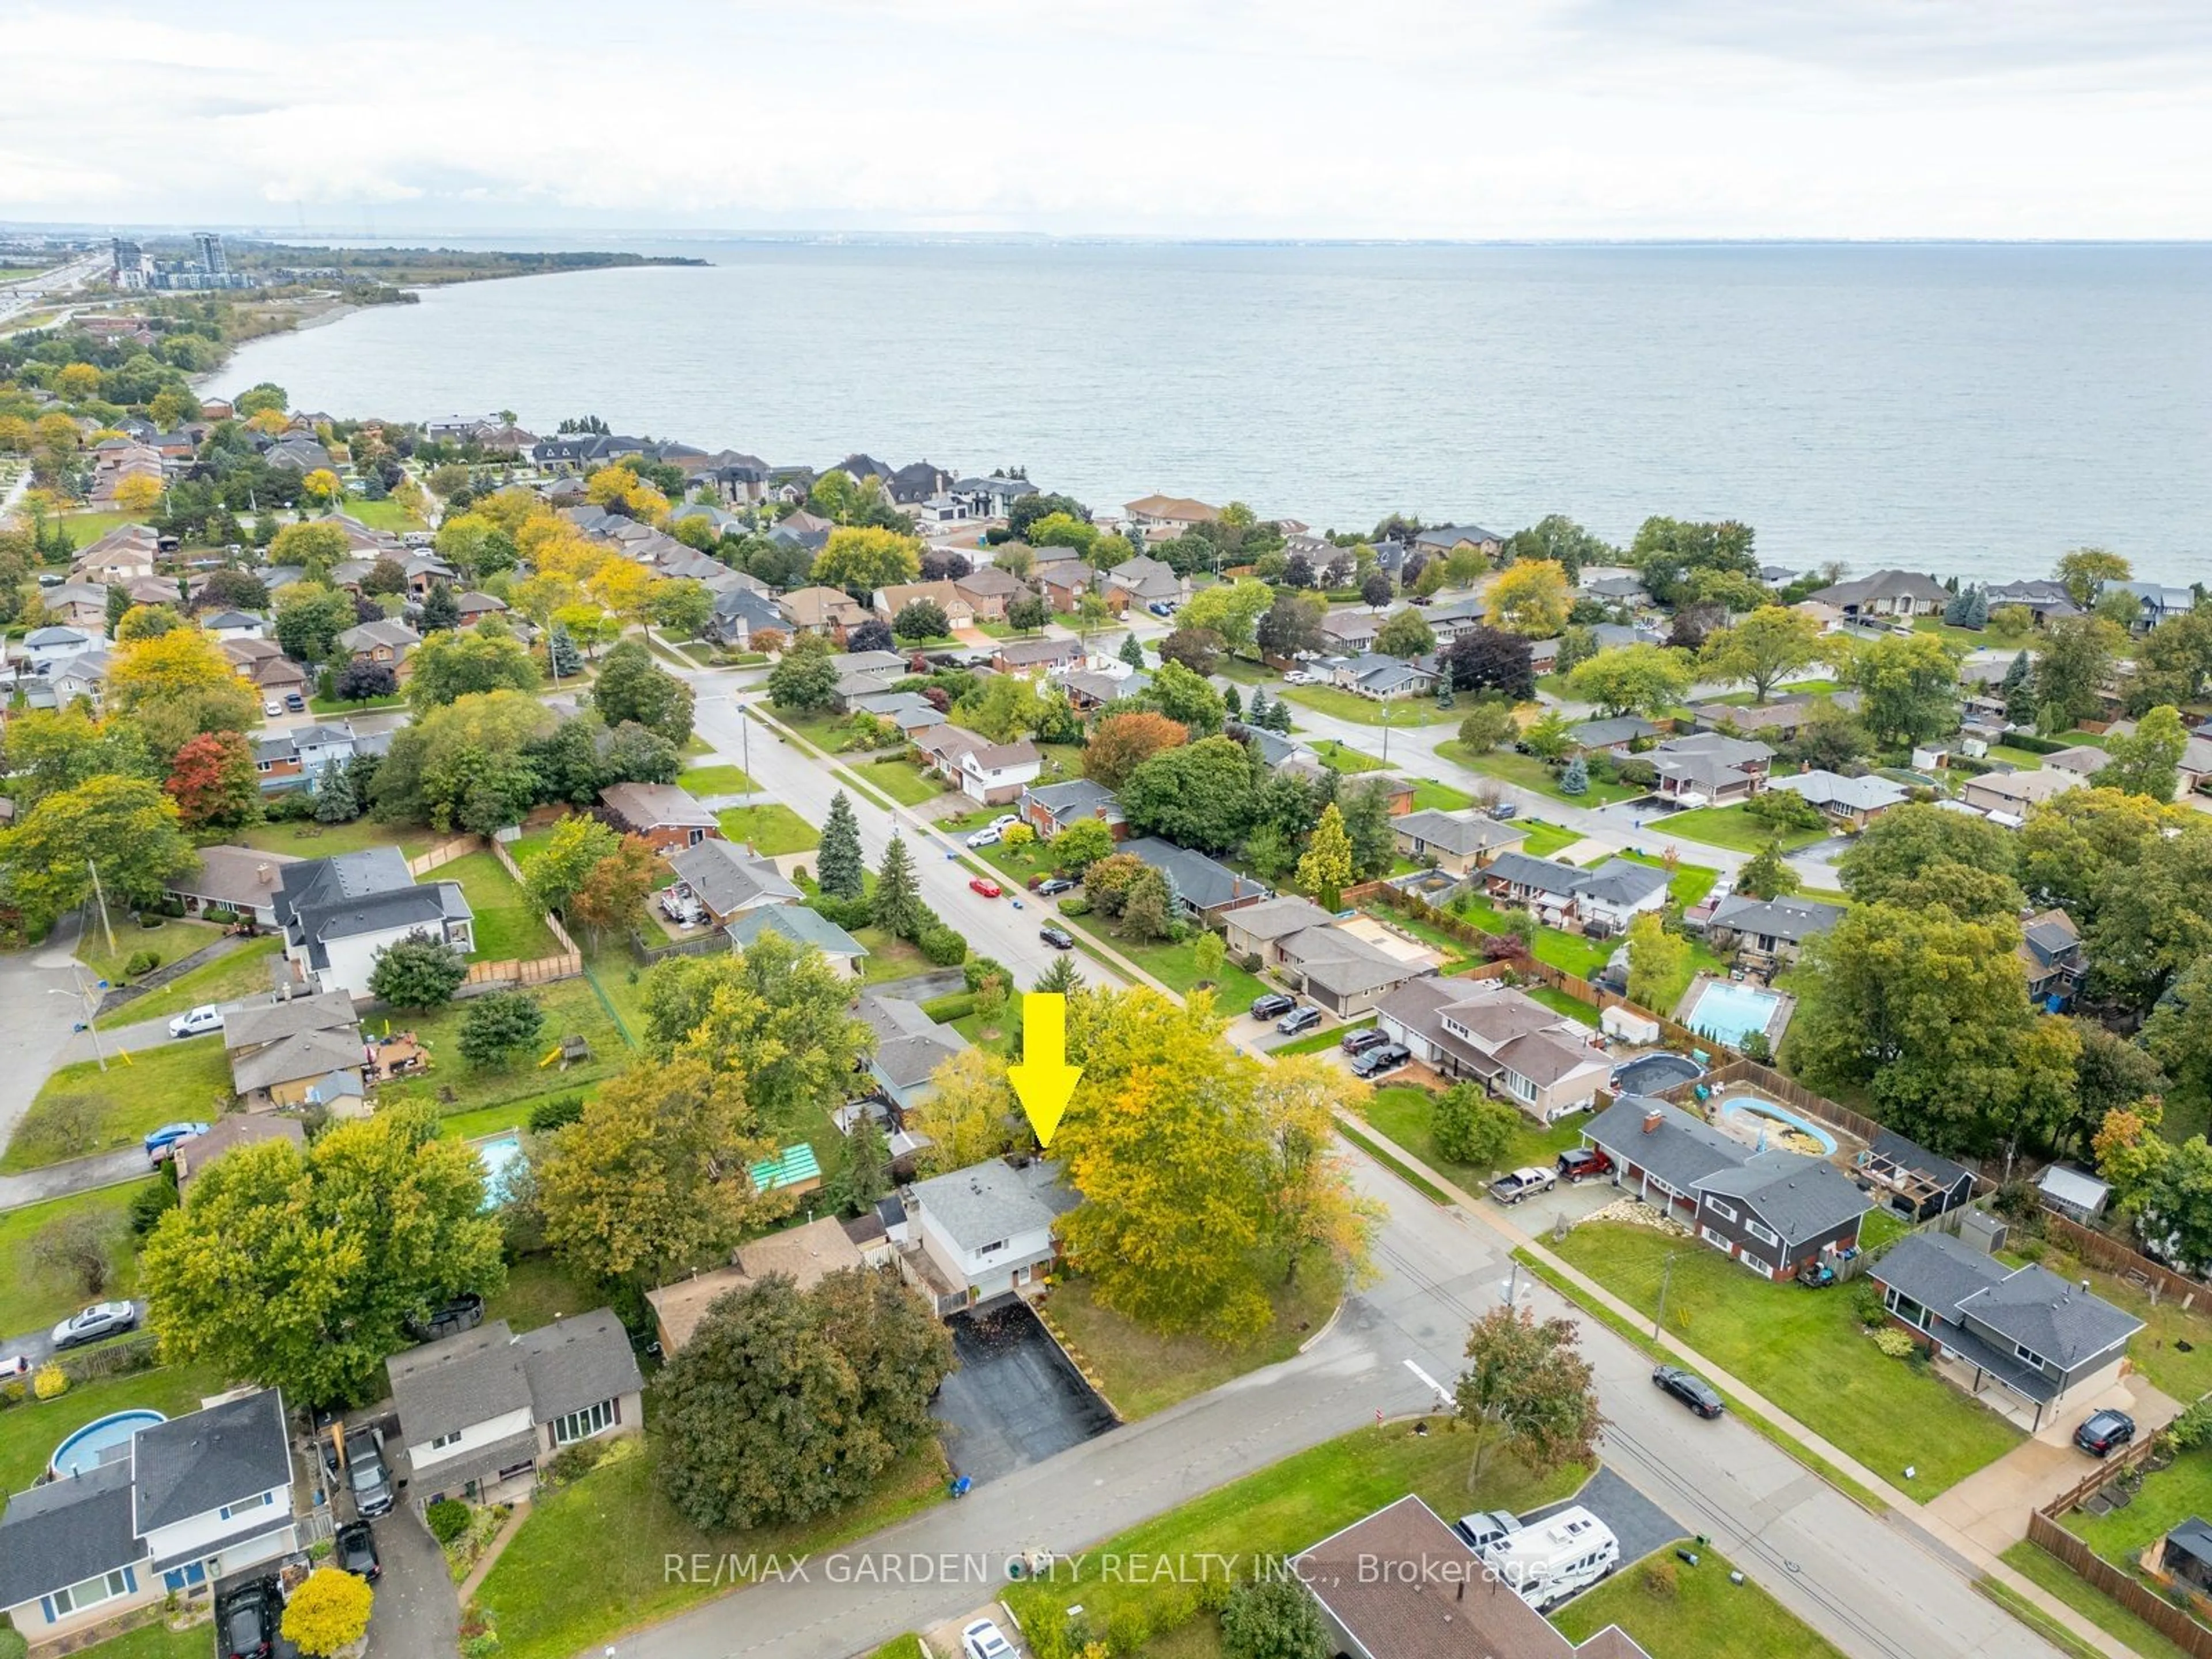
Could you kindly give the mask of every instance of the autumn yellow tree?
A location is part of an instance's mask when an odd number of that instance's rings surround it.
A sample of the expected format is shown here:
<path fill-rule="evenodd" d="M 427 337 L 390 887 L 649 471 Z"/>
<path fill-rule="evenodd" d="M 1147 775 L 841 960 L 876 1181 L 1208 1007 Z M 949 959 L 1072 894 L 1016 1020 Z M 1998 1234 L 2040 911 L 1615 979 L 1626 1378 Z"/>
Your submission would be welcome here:
<path fill-rule="evenodd" d="M 374 1594 L 368 1580 L 332 1565 L 317 1567 L 292 1595 L 283 1607 L 280 1632 L 303 1654 L 325 1659 L 361 1639 L 368 1626 Z"/>
<path fill-rule="evenodd" d="M 102 384 L 101 372 L 96 366 L 80 362 L 68 364 L 56 373 L 54 379 L 54 390 L 61 398 L 72 402 L 81 402 L 98 396 Z"/>
<path fill-rule="evenodd" d="M 1309 839 L 1308 849 L 1299 860 L 1297 870 L 1297 884 L 1311 894 L 1323 908 L 1334 911 L 1339 908 L 1343 889 L 1352 884 L 1354 872 L 1352 852 L 1343 816 L 1336 803 L 1327 805 Z"/>
<path fill-rule="evenodd" d="M 1541 560 L 1518 562 L 1504 570 L 1491 584 L 1485 596 L 1494 626 L 1526 637 L 1542 639 L 1555 638 L 1565 627 L 1572 605 L 1571 591 L 1562 566 L 1554 561 Z"/>
<path fill-rule="evenodd" d="M 301 481 L 301 492 L 309 501 L 327 505 L 338 501 L 343 495 L 343 485 L 335 471 L 327 468 L 317 468 L 308 472 Z"/>
<path fill-rule="evenodd" d="M 657 524 L 665 520 L 671 507 L 666 498 L 659 489 L 640 479 L 635 471 L 627 465 L 617 465 L 600 468 L 586 478 L 586 499 L 594 505 L 611 508 L 619 507 L 641 521 Z"/>
<path fill-rule="evenodd" d="M 602 565 L 586 584 L 586 589 L 606 610 L 628 622 L 636 622 L 645 615 L 654 589 L 661 580 L 643 566 L 626 559 L 612 559 Z"/>
<path fill-rule="evenodd" d="M 113 499 L 118 508 L 125 513 L 136 515 L 149 513 L 161 499 L 162 485 L 157 478 L 144 473 L 135 473 L 118 482 L 113 492 Z"/>
<path fill-rule="evenodd" d="M 282 410 L 270 409 L 258 411 L 247 418 L 246 424 L 253 429 L 270 437 L 280 437 L 290 428 L 291 417 Z"/>
<path fill-rule="evenodd" d="M 1371 1242 L 1385 1212 L 1379 1203 L 1358 1193 L 1352 1185 L 1351 1166 L 1337 1144 L 1334 1132 L 1339 1115 L 1363 1115 L 1370 1088 L 1319 1055 L 1290 1055 L 1261 1069 L 1256 1096 L 1265 1133 L 1269 1192 L 1267 1210 L 1272 1243 L 1283 1259 L 1284 1280 L 1289 1283 L 1316 1253 L 1327 1255 L 1344 1278 L 1353 1284 L 1368 1282 L 1372 1277 Z"/>
<path fill-rule="evenodd" d="M 908 1113 L 908 1130 L 929 1141 L 918 1156 L 919 1166 L 926 1175 L 945 1174 L 1002 1154 L 1014 1142 L 1017 1107 L 1004 1058 L 982 1048 L 971 1046 L 943 1061 L 933 1074 L 931 1093 Z"/>
<path fill-rule="evenodd" d="M 195 628 L 185 627 L 118 646 L 107 674 L 107 706 L 136 723 L 164 764 L 191 738 L 203 732 L 243 731 L 253 726 L 260 711 L 252 687 L 240 678 L 214 639 Z"/>
<path fill-rule="evenodd" d="M 1182 1007 L 1149 988 L 1136 988 L 1087 1011 L 1081 1081 L 1054 1145 L 1083 1202 L 1062 1220 L 1061 1234 L 1070 1266 L 1090 1279 L 1097 1301 L 1157 1331 L 1199 1331 L 1224 1342 L 1246 1341 L 1267 1328 L 1273 1316 L 1263 1264 L 1270 1233 L 1271 1164 L 1267 1128 L 1255 1098 L 1258 1064 L 1218 1040 L 1222 1022 L 1206 995 Z"/>

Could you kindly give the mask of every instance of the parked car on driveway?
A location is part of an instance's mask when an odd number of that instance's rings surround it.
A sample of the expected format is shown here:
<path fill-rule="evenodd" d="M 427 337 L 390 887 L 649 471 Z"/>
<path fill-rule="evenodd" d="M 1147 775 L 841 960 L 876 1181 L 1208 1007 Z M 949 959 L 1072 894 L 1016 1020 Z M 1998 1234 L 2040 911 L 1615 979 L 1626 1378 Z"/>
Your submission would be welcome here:
<path fill-rule="evenodd" d="M 197 1006 L 173 1018 L 167 1026 L 172 1038 L 182 1038 L 201 1035 L 222 1030 L 224 1018 L 217 1006 L 210 1004 Z"/>
<path fill-rule="evenodd" d="M 1340 1049 L 1347 1055 L 1357 1056 L 1389 1042 L 1388 1035 L 1378 1028 L 1373 1026 L 1346 1032 L 1340 1039 Z"/>
<path fill-rule="evenodd" d="M 962 1632 L 963 1659 L 1016 1659 L 1016 1650 L 993 1620 L 975 1620 L 964 1627 Z"/>
<path fill-rule="evenodd" d="M 92 1304 L 53 1327 L 50 1335 L 52 1346 L 58 1352 L 90 1343 L 132 1329 L 137 1323 L 138 1315 L 135 1304 L 128 1301 L 110 1301 Z"/>
<path fill-rule="evenodd" d="M 2077 1447 L 2101 1459 L 2132 1443 L 2136 1425 L 2127 1413 L 2106 1408 L 2094 1413 L 2077 1428 L 2073 1439 Z"/>
<path fill-rule="evenodd" d="M 1063 877 L 1051 877 L 1039 883 L 1035 890 L 1039 896 L 1048 897 L 1073 890 L 1079 884 L 1075 880 Z"/>
<path fill-rule="evenodd" d="M 1662 1365 L 1655 1368 L 1651 1376 L 1655 1385 L 1680 1401 L 1701 1419 L 1714 1419 L 1722 1414 L 1725 1406 L 1718 1393 L 1695 1374 L 1676 1367 Z"/>
<path fill-rule="evenodd" d="M 1074 949 L 1076 942 L 1072 935 L 1063 929 L 1056 927 L 1048 926 L 1040 929 L 1040 937 L 1042 941 L 1056 950 L 1066 951 Z"/>
<path fill-rule="evenodd" d="M 1255 1000 L 1248 1011 L 1254 1019 L 1263 1021 L 1275 1018 L 1292 1010 L 1296 1006 L 1295 999 L 1284 994 L 1267 994 Z"/>
<path fill-rule="evenodd" d="M 227 1659 L 266 1659 L 272 1650 L 272 1636 L 280 1615 L 274 1579 L 256 1579 L 226 1592 L 216 1606 L 217 1652 Z"/>
<path fill-rule="evenodd" d="M 141 1143 L 150 1161 L 158 1164 L 167 1159 L 179 1143 L 208 1133 L 210 1125 L 204 1121 L 179 1121 L 166 1124 L 147 1133 Z"/>
<path fill-rule="evenodd" d="M 1492 1196 L 1501 1203 L 1509 1206 L 1516 1204 L 1534 1194 L 1551 1189 L 1557 1182 L 1557 1173 L 1553 1169 L 1529 1166 L 1510 1172 L 1493 1182 L 1489 1189 Z"/>
<path fill-rule="evenodd" d="M 1611 1174 L 1614 1167 L 1609 1157 L 1601 1149 L 1584 1147 L 1571 1149 L 1560 1153 L 1556 1160 L 1559 1174 L 1571 1184 Z"/>
<path fill-rule="evenodd" d="M 1512 1533 L 1522 1529 L 1522 1522 L 1510 1512 L 1501 1511 L 1478 1511 L 1463 1516 L 1453 1528 L 1478 1555 L 1490 1546 Z"/>
<path fill-rule="evenodd" d="M 393 1488 L 381 1454 L 381 1441 L 373 1430 L 362 1429 L 349 1433 L 345 1438 L 347 1472 L 359 1517 L 372 1520 L 391 1512 L 394 1501 Z"/>
<path fill-rule="evenodd" d="M 1295 1035 L 1319 1025 L 1323 1017 L 1321 1010 L 1315 1006 L 1296 1006 L 1276 1021 L 1276 1030 L 1285 1036 Z"/>
<path fill-rule="evenodd" d="M 0 1382 L 26 1378 L 31 1376 L 34 1369 L 30 1360 L 21 1356 L 0 1357 Z"/>
<path fill-rule="evenodd" d="M 1509 821 L 1517 817 L 1517 805 L 1510 801 L 1500 801 L 1488 808 L 1488 815 L 1495 821 Z"/>
<path fill-rule="evenodd" d="M 1395 1070 L 1407 1063 L 1411 1058 L 1410 1050 L 1403 1045 L 1385 1042 L 1353 1059 L 1351 1068 L 1355 1075 L 1363 1079 L 1378 1076 Z"/>
<path fill-rule="evenodd" d="M 307 705 L 303 697 L 298 692 L 290 692 L 286 694 L 284 701 L 287 711 L 295 714 L 305 712 Z"/>
<path fill-rule="evenodd" d="M 1004 889 L 996 882 L 981 877 L 972 878 L 969 884 L 973 890 L 984 898 L 995 899 L 1002 896 Z"/>
<path fill-rule="evenodd" d="M 971 849 L 979 849 L 999 844 L 1002 838 L 1002 830 L 998 825 L 990 825 L 975 831 L 965 838 L 965 845 Z"/>
<path fill-rule="evenodd" d="M 283 705 L 281 699 L 271 697 L 264 700 L 264 709 L 265 717 L 279 717 L 283 712 Z"/>
<path fill-rule="evenodd" d="M 366 1521 L 356 1521 L 338 1528 L 334 1537 L 334 1563 L 342 1570 L 354 1574 L 372 1583 L 381 1577 L 381 1563 L 371 1525 Z"/>

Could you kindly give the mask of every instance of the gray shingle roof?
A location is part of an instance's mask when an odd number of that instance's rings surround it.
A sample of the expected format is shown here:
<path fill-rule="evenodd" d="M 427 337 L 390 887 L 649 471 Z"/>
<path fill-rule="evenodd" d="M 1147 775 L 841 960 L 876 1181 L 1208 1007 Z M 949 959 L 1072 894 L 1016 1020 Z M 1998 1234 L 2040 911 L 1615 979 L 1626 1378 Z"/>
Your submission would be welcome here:
<path fill-rule="evenodd" d="M 1790 1243 L 1815 1237 L 1875 1207 L 1850 1179 L 1823 1159 L 1774 1150 L 1754 1154 L 1736 1169 L 1718 1171 L 1696 1183 L 1698 1190 L 1737 1200 Z"/>
<path fill-rule="evenodd" d="M 34 1487 L 13 1496 L 0 1522 L 0 1606 L 13 1606 L 131 1563 L 142 1554 L 132 1522 L 131 1465 L 128 1457 L 100 1465 L 79 1476 Z"/>
<path fill-rule="evenodd" d="M 1844 915 L 1843 908 L 1820 902 L 1789 896 L 1765 901 L 1748 895 L 1732 895 L 1717 905 L 1708 925 L 1797 943 L 1832 930 Z"/>
<path fill-rule="evenodd" d="M 1867 1269 L 1869 1277 L 1949 1319 L 1955 1320 L 1959 1304 L 1972 1294 L 2003 1280 L 2011 1271 L 1987 1255 L 1944 1233 L 1927 1231 L 1908 1235 L 1896 1243 Z"/>
<path fill-rule="evenodd" d="M 1126 842 L 1120 849 L 1170 876 L 1184 903 L 1202 911 L 1242 898 L 1268 897 L 1271 890 L 1254 878 L 1243 876 L 1203 854 L 1155 837 L 1140 837 Z"/>
<path fill-rule="evenodd" d="M 1398 817 L 1393 825 L 1398 834 L 1449 853 L 1462 855 L 1514 845 L 1526 839 L 1528 831 L 1518 825 L 1498 823 L 1475 811 L 1448 812 L 1425 808 Z"/>
<path fill-rule="evenodd" d="M 1613 904 L 1632 906 L 1668 888 L 1670 878 L 1667 871 L 1620 859 L 1613 859 L 1594 870 L 1583 873 L 1571 889 L 1577 896 Z"/>
<path fill-rule="evenodd" d="M 1028 787 L 1026 795 L 1058 820 L 1103 814 L 1109 818 L 1121 817 L 1117 793 L 1093 779 L 1079 778 L 1048 785 Z"/>
<path fill-rule="evenodd" d="M 537 1425 L 611 1397 L 640 1390 L 643 1383 L 626 1334 L 610 1310 L 601 1309 L 515 1335 L 503 1320 L 392 1356 L 386 1362 L 404 1437 L 415 1445 L 526 1408 Z M 438 1479 L 451 1478 L 441 1465 Z"/>
<path fill-rule="evenodd" d="M 1622 1096 L 1583 1128 L 1584 1139 L 1610 1152 L 1618 1164 L 1626 1158 L 1686 1193 L 1711 1174 L 1741 1164 L 1748 1150 L 1735 1140 L 1666 1103 L 1647 1097 Z M 1659 1114 L 1659 1127 L 1647 1134 L 1644 1127 L 1647 1112 Z"/>
<path fill-rule="evenodd" d="M 643 1380 L 626 1332 L 610 1308 L 603 1308 L 544 1326 L 517 1337 L 514 1348 L 527 1382 L 534 1420 L 544 1423 L 608 1399 L 642 1390 Z"/>
<path fill-rule="evenodd" d="M 1571 727 L 1570 734 L 1576 743 L 1585 747 L 1600 747 L 1653 736 L 1658 729 L 1650 722 L 1635 716 L 1622 716 L 1587 721 Z"/>
<path fill-rule="evenodd" d="M 817 912 L 802 905 L 781 904 L 766 906 L 741 914 L 723 930 L 740 951 L 749 946 L 764 932 L 777 933 L 803 949 L 817 949 L 827 956 L 857 957 L 871 954 L 853 935 Z"/>
<path fill-rule="evenodd" d="M 264 1389 L 239 1400 L 212 1407 L 140 1431 L 133 1443 L 135 1523 L 141 1534 L 289 1483 L 292 1473 L 282 1397 L 275 1389 Z"/>
<path fill-rule="evenodd" d="M 1020 1171 L 997 1159 L 916 1183 L 910 1193 L 914 1206 L 964 1249 L 970 1250 L 1009 1238 L 1016 1233 L 1047 1227 L 1077 1200 L 1075 1194 L 1057 1186 L 1058 1166 L 1038 1162 Z"/>
<path fill-rule="evenodd" d="M 640 830 L 660 827 L 718 828 L 716 817 L 687 791 L 675 785 L 626 782 L 608 787 L 599 793 L 602 803 L 627 823 Z"/>
<path fill-rule="evenodd" d="M 2021 1268 L 2001 1282 L 1975 1291 L 1960 1303 L 1960 1314 L 2069 1369 L 2126 1340 L 2143 1327 L 2141 1321 L 2087 1290 L 2038 1265 Z"/>
<path fill-rule="evenodd" d="M 669 854 L 668 862 L 705 906 L 719 917 L 764 899 L 793 902 L 802 896 L 799 889 L 782 876 L 770 860 L 754 857 L 727 841 L 710 838 Z"/>

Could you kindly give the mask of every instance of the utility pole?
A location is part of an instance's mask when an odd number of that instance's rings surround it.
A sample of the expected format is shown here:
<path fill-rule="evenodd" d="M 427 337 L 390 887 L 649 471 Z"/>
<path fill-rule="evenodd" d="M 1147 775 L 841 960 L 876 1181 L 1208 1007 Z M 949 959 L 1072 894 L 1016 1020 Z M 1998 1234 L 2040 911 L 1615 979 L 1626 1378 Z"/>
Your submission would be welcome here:
<path fill-rule="evenodd" d="M 96 866 L 96 861 L 88 857 L 88 866 L 92 877 L 103 928 L 111 956 L 116 953 L 117 949 Z"/>
<path fill-rule="evenodd" d="M 1660 1339 L 1666 1301 L 1671 1279 L 1671 1268 L 1675 1257 L 1675 1254 L 1670 1254 L 1665 1258 L 1662 1267 L 1662 1276 L 1654 1321 L 1654 1340 Z"/>

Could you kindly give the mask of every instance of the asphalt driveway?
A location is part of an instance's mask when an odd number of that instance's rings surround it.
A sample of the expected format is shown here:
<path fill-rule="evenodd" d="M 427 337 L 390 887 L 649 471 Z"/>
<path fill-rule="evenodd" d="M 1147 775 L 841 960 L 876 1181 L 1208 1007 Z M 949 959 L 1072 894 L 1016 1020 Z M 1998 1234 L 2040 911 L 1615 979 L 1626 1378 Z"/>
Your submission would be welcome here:
<path fill-rule="evenodd" d="M 423 1659 L 424 1656 L 453 1654 L 457 1649 L 460 1616 L 457 1595 L 442 1552 L 409 1505 L 404 1504 L 373 1524 L 384 1571 L 374 1599 L 365 1659 Z"/>
<path fill-rule="evenodd" d="M 1678 1522 L 1621 1476 L 1602 1465 L 1577 1494 L 1568 1499 L 1521 1516 L 1524 1525 L 1534 1526 L 1573 1505 L 1586 1508 L 1613 1532 L 1620 1547 L 1620 1565 L 1625 1567 L 1679 1540 L 1695 1535 L 1692 1529 Z"/>
<path fill-rule="evenodd" d="M 1091 1389 L 1025 1304 L 1016 1302 L 986 1315 L 961 1314 L 950 1322 L 960 1368 L 945 1379 L 933 1407 L 951 1467 L 980 1485 L 1043 1460 L 1097 1436 L 1115 1425 L 1107 1404 Z"/>

